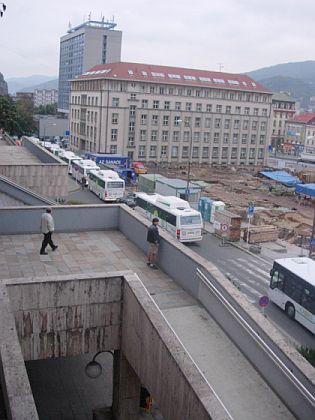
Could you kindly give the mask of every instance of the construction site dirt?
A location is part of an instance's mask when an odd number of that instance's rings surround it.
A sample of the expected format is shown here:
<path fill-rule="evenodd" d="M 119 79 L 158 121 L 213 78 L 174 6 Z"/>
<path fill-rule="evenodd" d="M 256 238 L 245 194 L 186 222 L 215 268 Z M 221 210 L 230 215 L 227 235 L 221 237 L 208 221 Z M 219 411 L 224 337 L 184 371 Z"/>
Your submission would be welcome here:
<path fill-rule="evenodd" d="M 271 180 L 260 175 L 261 167 L 247 167 L 237 168 L 229 166 L 225 167 L 209 167 L 191 165 L 189 177 L 191 181 L 203 181 L 208 184 L 203 189 L 201 196 L 207 196 L 213 200 L 219 200 L 224 202 L 228 210 L 241 216 L 244 226 L 247 221 L 247 209 L 250 202 L 255 205 L 255 213 L 250 223 L 254 226 L 268 225 L 278 227 L 278 238 L 305 248 L 309 248 L 314 216 L 314 199 L 305 199 L 295 193 L 295 189 Z M 155 169 L 165 177 L 187 179 L 187 170 L 186 166 L 168 167 L 165 164 Z"/>

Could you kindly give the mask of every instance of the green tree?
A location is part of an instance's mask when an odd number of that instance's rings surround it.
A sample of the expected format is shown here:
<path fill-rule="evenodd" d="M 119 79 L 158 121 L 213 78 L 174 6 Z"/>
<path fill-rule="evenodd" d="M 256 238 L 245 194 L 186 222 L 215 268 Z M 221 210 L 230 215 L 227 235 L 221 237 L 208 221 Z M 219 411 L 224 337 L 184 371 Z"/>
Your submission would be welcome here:
<path fill-rule="evenodd" d="M 11 97 L 0 95 L 0 127 L 6 131 L 11 135 L 15 135 L 19 136 L 24 135 L 29 135 L 33 133 L 35 129 L 35 125 L 33 117 L 31 110 L 30 104 L 26 104 L 23 100 L 21 101 L 14 102 Z"/>
<path fill-rule="evenodd" d="M 45 106 L 43 105 L 38 106 L 40 107 L 35 108 L 34 113 L 44 115 L 56 115 L 57 113 L 57 103 L 53 103 L 55 104 L 49 104 Z"/>

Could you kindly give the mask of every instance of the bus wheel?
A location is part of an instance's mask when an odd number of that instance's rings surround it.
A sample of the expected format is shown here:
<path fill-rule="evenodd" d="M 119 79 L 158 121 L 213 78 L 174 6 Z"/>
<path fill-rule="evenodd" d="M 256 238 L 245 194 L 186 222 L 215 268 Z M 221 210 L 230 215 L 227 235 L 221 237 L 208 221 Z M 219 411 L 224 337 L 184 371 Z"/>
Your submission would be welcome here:
<path fill-rule="evenodd" d="M 287 303 L 285 309 L 286 314 L 287 314 L 290 319 L 294 319 L 295 317 L 295 310 L 294 306 L 290 303 Z"/>

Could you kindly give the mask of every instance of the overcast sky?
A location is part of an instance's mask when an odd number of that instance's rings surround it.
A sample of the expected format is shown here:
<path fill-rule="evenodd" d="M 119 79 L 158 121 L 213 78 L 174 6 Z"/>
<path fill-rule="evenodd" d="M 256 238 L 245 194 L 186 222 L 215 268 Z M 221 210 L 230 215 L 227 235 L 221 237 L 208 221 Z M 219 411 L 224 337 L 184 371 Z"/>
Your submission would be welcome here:
<path fill-rule="evenodd" d="M 171 0 L 52 0 L 4 0 L 8 8 L 0 22 L 0 70 L 4 75 L 5 79 L 40 74 L 53 76 L 58 75 L 59 59 L 59 38 L 67 32 L 69 20 L 74 27 L 87 19 L 90 12 L 92 20 L 99 20 L 103 14 L 106 20 L 114 18 L 118 29 L 123 31 L 122 61 L 150 63 L 211 70 L 219 70 L 219 63 L 223 64 L 223 72 L 239 73 L 284 62 L 315 60 L 314 39 L 315 0 Z"/>

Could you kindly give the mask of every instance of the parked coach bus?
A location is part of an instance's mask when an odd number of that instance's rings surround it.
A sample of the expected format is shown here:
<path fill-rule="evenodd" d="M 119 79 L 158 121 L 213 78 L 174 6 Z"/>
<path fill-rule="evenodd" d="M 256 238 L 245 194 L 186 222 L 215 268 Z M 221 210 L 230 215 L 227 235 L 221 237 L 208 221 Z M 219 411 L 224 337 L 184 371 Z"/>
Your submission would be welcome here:
<path fill-rule="evenodd" d="M 76 156 L 73 152 L 69 151 L 62 151 L 61 153 L 60 151 L 59 157 L 68 164 L 68 173 L 71 174 L 72 174 L 72 162 L 75 160 L 82 160 L 82 158 L 78 156 Z"/>
<path fill-rule="evenodd" d="M 101 169 L 97 166 L 95 162 L 91 160 L 86 160 L 82 159 L 84 160 L 73 160 L 72 163 L 72 175 L 78 182 L 82 183 L 82 178 L 86 178 L 85 179 L 86 184 L 88 184 L 88 177 L 89 173 L 92 169 L 97 170 Z"/>
<path fill-rule="evenodd" d="M 286 312 L 289 318 L 297 321 L 314 334 L 315 334 L 315 261 L 306 257 L 297 257 L 295 258 L 285 258 L 275 260 L 273 267 L 270 273 L 271 277 L 269 291 L 270 300 Z"/>
<path fill-rule="evenodd" d="M 191 208 L 188 202 L 177 197 L 169 196 L 164 196 L 157 194 L 136 193 L 136 209 L 151 221 L 153 217 L 158 217 L 160 220 L 160 226 L 169 231 L 179 242 L 194 242 L 202 240 L 202 226 L 203 228 L 201 213 Z"/>
<path fill-rule="evenodd" d="M 124 196 L 125 186 L 125 182 L 121 179 L 117 173 L 111 170 L 96 170 L 92 169 L 89 173 L 89 189 L 101 199 L 105 201 L 116 201 Z"/>

